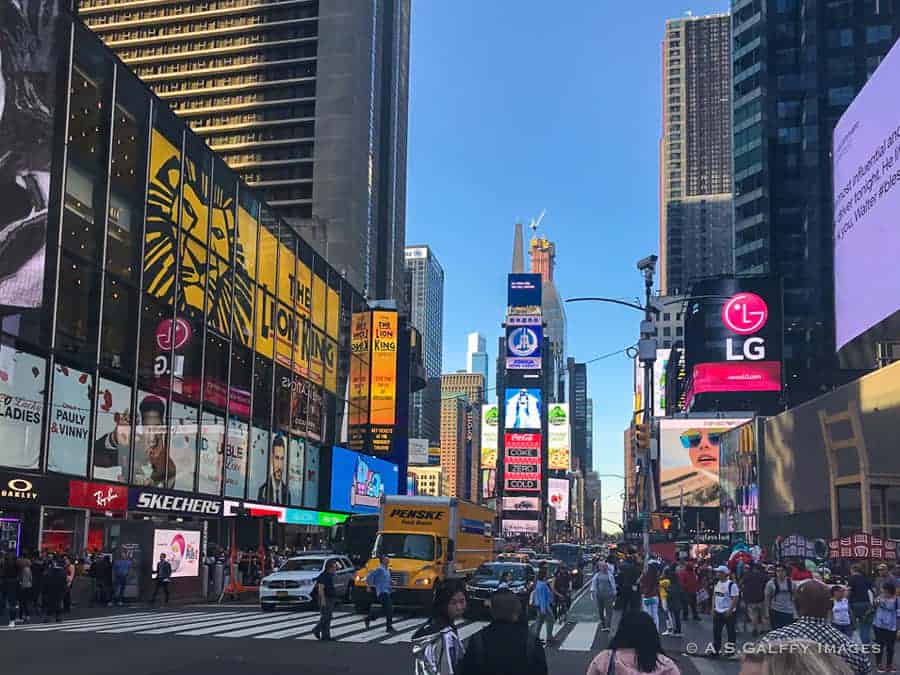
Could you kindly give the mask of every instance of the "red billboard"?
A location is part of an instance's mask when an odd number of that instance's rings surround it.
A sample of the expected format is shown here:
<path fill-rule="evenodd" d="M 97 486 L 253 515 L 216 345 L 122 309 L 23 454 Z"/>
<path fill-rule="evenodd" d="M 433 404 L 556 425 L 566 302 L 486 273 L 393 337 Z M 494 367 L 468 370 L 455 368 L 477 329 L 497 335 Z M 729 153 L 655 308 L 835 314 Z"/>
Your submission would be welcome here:
<path fill-rule="evenodd" d="M 505 490 L 511 492 L 541 492 L 541 433 L 511 433 L 504 434 L 504 472 Z"/>
<path fill-rule="evenodd" d="M 761 361 L 753 362 L 736 362 L 701 363 L 694 366 L 691 388 L 687 394 L 687 405 L 695 395 L 710 392 L 734 392 L 738 391 L 757 392 L 777 392 L 781 390 L 781 363 L 777 361 Z"/>
<path fill-rule="evenodd" d="M 128 488 L 125 486 L 104 484 L 84 481 L 72 480 L 69 484 L 69 506 L 104 512 L 125 512 L 128 507 Z"/>

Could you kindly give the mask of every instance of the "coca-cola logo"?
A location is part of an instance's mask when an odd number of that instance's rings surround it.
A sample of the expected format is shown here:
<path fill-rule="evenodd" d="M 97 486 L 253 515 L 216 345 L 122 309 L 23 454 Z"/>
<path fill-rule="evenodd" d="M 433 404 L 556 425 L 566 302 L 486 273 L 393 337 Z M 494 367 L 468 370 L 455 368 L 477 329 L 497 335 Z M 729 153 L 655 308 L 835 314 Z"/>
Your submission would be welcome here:
<path fill-rule="evenodd" d="M 175 319 L 165 319 L 158 324 L 155 334 L 156 342 L 159 348 L 166 351 L 179 349 L 186 345 L 192 338 L 192 329 L 190 323 L 186 320 L 180 317 Z"/>
<path fill-rule="evenodd" d="M 768 316 L 768 310 L 766 302 L 759 295 L 749 292 L 741 292 L 731 297 L 722 308 L 722 321 L 727 328 L 738 335 L 748 335 L 758 332 L 766 323 Z"/>

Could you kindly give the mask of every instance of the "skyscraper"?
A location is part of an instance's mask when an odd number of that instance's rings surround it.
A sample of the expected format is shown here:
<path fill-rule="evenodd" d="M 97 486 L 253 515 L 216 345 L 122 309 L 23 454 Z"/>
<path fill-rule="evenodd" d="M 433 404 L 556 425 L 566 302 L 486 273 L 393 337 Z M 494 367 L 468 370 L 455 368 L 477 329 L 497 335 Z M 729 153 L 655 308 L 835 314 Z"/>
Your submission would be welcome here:
<path fill-rule="evenodd" d="M 366 297 L 402 300 L 405 228 L 407 118 L 410 0 L 289 0 L 271 3 L 242 0 L 191 0 L 151 2 L 144 0 L 79 0 L 81 18 L 218 153 L 356 287 L 364 290 Z"/>
<path fill-rule="evenodd" d="M 444 484 L 447 495 L 476 501 L 479 495 L 478 484 L 480 449 L 480 427 L 481 405 L 484 400 L 485 381 L 482 375 L 460 372 L 441 375 L 441 463 L 444 470 Z"/>
<path fill-rule="evenodd" d="M 730 41 L 729 14 L 720 14 L 667 20 L 662 51 L 663 105 L 663 127 L 660 153 L 660 288 L 662 294 L 686 292 L 694 279 L 732 272 L 732 223 L 730 130 L 731 118 Z"/>
<path fill-rule="evenodd" d="M 900 9 L 895 2 L 864 0 L 818 2 L 811 0 L 733 0 L 733 113 L 735 272 L 740 273 L 769 273 L 782 277 L 784 292 L 784 375 L 786 403 L 793 406 L 856 376 L 839 370 L 835 356 L 834 323 L 832 174 L 830 155 L 834 125 L 900 33 Z"/>
<path fill-rule="evenodd" d="M 542 369 L 548 373 L 550 383 L 549 402 L 565 402 L 566 352 L 566 317 L 564 307 L 555 285 L 554 277 L 555 267 L 555 244 L 544 237 L 535 237 L 531 239 L 529 251 L 531 273 L 542 274 L 542 312 L 545 325 L 544 336 L 550 343 L 543 356 Z"/>
<path fill-rule="evenodd" d="M 486 350 L 486 339 L 479 333 L 475 332 L 467 335 L 467 357 L 466 372 L 481 374 L 484 378 L 486 383 L 488 379 L 488 356 Z"/>
<path fill-rule="evenodd" d="M 429 246 L 420 246 L 405 247 L 405 262 L 410 284 L 409 296 L 411 324 L 422 333 L 424 344 L 424 362 L 426 377 L 430 382 L 440 377 L 442 365 L 443 312 L 444 292 L 444 271 Z M 435 392 L 435 387 L 425 387 L 427 389 L 411 394 L 410 427 L 410 438 L 425 438 L 436 444 L 440 441 L 440 418 L 439 405 L 426 405 Z"/>
<path fill-rule="evenodd" d="M 591 470 L 593 460 L 589 442 L 589 417 L 591 413 L 589 406 L 587 374 L 586 363 L 576 363 L 574 358 L 568 357 L 567 362 L 569 390 L 568 395 L 572 425 L 571 449 L 573 458 L 573 466 L 577 466 L 586 471 Z"/>

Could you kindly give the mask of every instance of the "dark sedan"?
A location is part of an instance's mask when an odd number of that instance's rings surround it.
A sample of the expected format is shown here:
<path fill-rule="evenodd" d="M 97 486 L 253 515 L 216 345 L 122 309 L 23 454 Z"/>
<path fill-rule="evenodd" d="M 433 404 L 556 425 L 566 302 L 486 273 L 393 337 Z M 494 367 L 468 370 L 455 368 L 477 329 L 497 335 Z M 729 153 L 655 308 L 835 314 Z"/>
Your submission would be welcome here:
<path fill-rule="evenodd" d="M 529 603 L 529 597 L 534 584 L 535 572 L 529 564 L 509 562 L 495 562 L 481 565 L 468 582 L 466 586 L 468 597 L 468 606 L 471 613 L 481 613 L 489 610 L 492 595 L 499 590 L 508 589 L 518 596 L 523 605 L 523 609 L 527 610 Z M 523 619 L 527 613 L 523 611 Z"/>

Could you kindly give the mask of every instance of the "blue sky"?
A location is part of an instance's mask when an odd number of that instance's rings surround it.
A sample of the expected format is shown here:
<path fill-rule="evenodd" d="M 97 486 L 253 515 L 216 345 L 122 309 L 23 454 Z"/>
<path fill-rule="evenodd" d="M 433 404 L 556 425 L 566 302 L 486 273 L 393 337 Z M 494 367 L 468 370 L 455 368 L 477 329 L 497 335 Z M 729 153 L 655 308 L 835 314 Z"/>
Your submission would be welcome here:
<path fill-rule="evenodd" d="M 635 261 L 658 250 L 658 148 L 660 132 L 660 52 L 665 20 L 691 11 L 698 15 L 728 10 L 728 0 L 705 0 L 682 5 L 666 2 L 626 4 L 607 0 L 567 0 L 560 3 L 532 0 L 413 0 L 409 130 L 407 242 L 430 245 L 445 269 L 444 372 L 465 368 L 466 333 L 478 331 L 486 335 L 491 360 L 495 359 L 505 305 L 505 279 L 511 263 L 513 223 L 525 222 L 547 209 L 540 231 L 557 244 L 556 283 L 562 297 L 600 295 L 632 300 L 643 292 Z M 594 468 L 599 472 L 622 474 L 623 432 L 629 421 L 632 364 L 622 355 L 589 365 L 589 389 L 594 402 Z M 568 354 L 583 362 L 635 342 L 640 314 L 611 305 L 583 303 L 568 306 Z M 604 517 L 620 520 L 622 480 L 604 477 Z"/>

